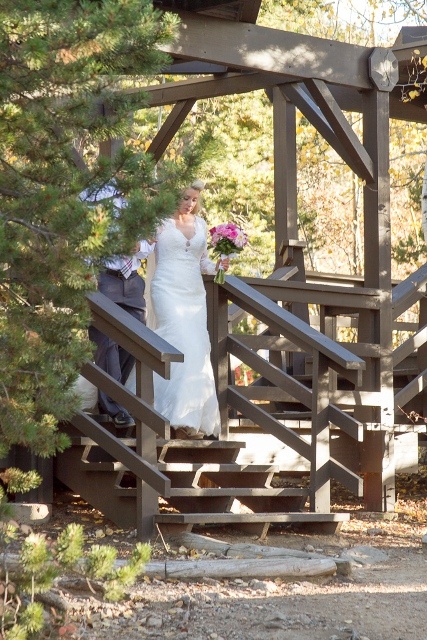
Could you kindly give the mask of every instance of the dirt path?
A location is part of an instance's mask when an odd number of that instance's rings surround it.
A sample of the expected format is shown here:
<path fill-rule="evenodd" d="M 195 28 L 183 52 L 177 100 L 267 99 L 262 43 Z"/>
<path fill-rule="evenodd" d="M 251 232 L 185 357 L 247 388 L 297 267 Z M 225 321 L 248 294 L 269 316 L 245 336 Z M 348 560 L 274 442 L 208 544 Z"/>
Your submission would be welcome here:
<path fill-rule="evenodd" d="M 425 512 L 412 504 L 412 512 L 398 514 L 395 520 L 384 520 L 377 514 L 363 514 L 356 511 L 337 536 L 316 536 L 294 532 L 290 529 L 272 532 L 264 543 L 219 528 L 197 532 L 232 544 L 240 542 L 321 552 L 331 556 L 338 556 L 361 545 L 385 553 L 387 558 L 373 564 L 353 566 L 351 575 L 347 577 L 338 575 L 324 581 L 302 581 L 284 582 L 272 576 L 264 580 L 206 580 L 195 582 L 151 580 L 144 579 L 132 588 L 126 601 L 112 605 L 100 602 L 92 593 L 64 594 L 70 606 L 63 638 L 110 640 L 116 636 L 124 640 L 158 639 L 193 640 L 427 640 L 427 630 L 424 618 L 427 586 L 427 554 L 422 547 L 421 540 L 426 530 L 422 516 Z M 117 530 L 98 513 L 82 505 L 77 519 L 76 508 L 71 503 L 57 508 L 47 533 L 54 537 L 55 529 L 62 528 L 67 520 L 82 522 L 89 540 L 117 546 L 120 557 L 126 557 L 134 543 L 133 532 Z M 201 557 L 192 549 L 170 549 L 167 554 L 160 536 L 153 543 L 153 561 L 172 556 L 174 560 Z"/>

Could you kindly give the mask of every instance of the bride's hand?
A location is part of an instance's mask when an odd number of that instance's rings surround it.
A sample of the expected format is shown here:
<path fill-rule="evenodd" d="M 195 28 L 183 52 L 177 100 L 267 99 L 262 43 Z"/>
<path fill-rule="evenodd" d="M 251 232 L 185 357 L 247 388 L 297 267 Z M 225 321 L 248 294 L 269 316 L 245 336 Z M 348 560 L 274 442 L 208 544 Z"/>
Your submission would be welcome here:
<path fill-rule="evenodd" d="M 225 271 L 227 271 L 229 269 L 230 259 L 228 256 L 217 261 L 216 267 L 217 271 L 220 267 Z"/>

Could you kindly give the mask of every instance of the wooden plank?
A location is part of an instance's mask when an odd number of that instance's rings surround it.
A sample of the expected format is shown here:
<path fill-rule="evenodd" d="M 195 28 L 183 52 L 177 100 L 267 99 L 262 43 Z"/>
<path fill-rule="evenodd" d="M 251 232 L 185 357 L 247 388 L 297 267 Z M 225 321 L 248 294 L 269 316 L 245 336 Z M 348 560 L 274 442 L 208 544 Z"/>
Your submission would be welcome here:
<path fill-rule="evenodd" d="M 395 320 L 403 313 L 419 300 L 426 293 L 427 277 L 427 262 L 404 280 L 394 287 L 392 293 L 392 301 L 393 319 Z"/>
<path fill-rule="evenodd" d="M 362 145 L 346 120 L 333 97 L 330 93 L 329 100 L 325 99 L 326 91 L 319 91 L 320 83 L 317 87 L 314 79 L 309 86 L 316 98 L 316 103 L 302 84 L 287 84 L 280 87 L 283 93 L 301 112 L 311 123 L 351 169 L 362 179 L 372 183 L 373 177 L 372 162 Z M 342 114 L 340 120 L 337 116 L 338 111 Z M 343 122 L 347 122 L 347 127 Z"/>
<path fill-rule="evenodd" d="M 338 427 L 354 439 L 359 442 L 363 441 L 364 426 L 363 423 L 353 417 L 332 404 L 329 404 L 328 411 L 328 418 L 330 422 Z"/>
<path fill-rule="evenodd" d="M 157 491 L 160 495 L 169 496 L 170 490 L 170 480 L 154 466 L 148 463 L 125 445 L 117 438 L 94 420 L 87 414 L 81 412 L 77 412 L 70 421 L 73 425 L 88 437 L 94 440 L 108 453 L 114 458 L 121 461 L 131 471 L 138 477 L 141 478 Z"/>
<path fill-rule="evenodd" d="M 117 402 L 121 405 L 126 407 L 130 413 L 135 419 L 139 419 L 145 425 L 163 438 L 170 438 L 170 424 L 165 418 L 150 405 L 146 403 L 143 399 L 139 398 L 95 364 L 88 361 L 81 369 L 81 373 L 85 377 L 97 387 L 106 391 Z"/>
<path fill-rule="evenodd" d="M 276 269 L 265 279 L 270 280 L 280 280 L 282 281 L 287 280 L 293 277 L 297 274 L 298 270 L 297 266 L 283 266 Z M 232 328 L 237 325 L 240 320 L 248 314 L 233 303 L 228 306 L 228 318 L 229 326 Z"/>
<path fill-rule="evenodd" d="M 185 472 L 200 471 L 204 473 L 206 472 L 233 473 L 277 473 L 279 469 L 278 465 L 239 464 L 233 463 L 163 463 L 158 465 L 159 470 L 163 472 Z"/>
<path fill-rule="evenodd" d="M 353 472 L 333 458 L 330 458 L 329 462 L 330 470 L 330 475 L 357 496 L 362 498 L 363 494 L 363 479 L 357 474 Z"/>
<path fill-rule="evenodd" d="M 247 386 L 241 385 L 237 385 L 233 386 L 229 385 L 230 387 L 235 389 L 248 400 L 271 402 L 301 403 L 294 395 L 289 392 L 284 390 L 280 387 L 263 385 L 251 385 Z M 295 416 L 297 414 L 301 415 L 303 419 L 310 415 L 311 418 L 311 410 L 303 410 L 299 411 L 295 408 L 295 412 L 290 412 Z"/>
<path fill-rule="evenodd" d="M 173 104 L 179 101 L 190 99 L 198 100 L 250 92 L 274 86 L 277 82 L 277 77 L 270 74 L 250 72 L 248 73 L 228 73 L 220 77 L 208 77 L 155 84 L 139 88 L 129 88 L 118 91 L 120 95 L 142 94 L 141 107 L 158 107 Z M 282 76 L 281 81 L 285 82 L 286 78 Z"/>
<path fill-rule="evenodd" d="M 272 497 L 307 496 L 307 490 L 298 488 L 256 488 L 226 487 L 204 488 L 194 487 L 190 488 L 182 487 L 175 487 L 170 490 L 170 497 L 217 497 L 222 496 L 237 497 Z"/>
<path fill-rule="evenodd" d="M 311 327 L 255 290 L 240 279 L 235 276 L 226 276 L 224 287 L 228 293 L 230 299 L 247 310 L 268 325 L 276 326 L 280 329 L 279 333 L 283 333 L 295 340 L 296 344 L 309 351 L 314 349 L 319 351 L 329 358 L 332 369 L 336 362 L 345 370 L 362 371 L 365 367 L 365 362 Z"/>
<path fill-rule="evenodd" d="M 294 76 L 300 78 L 318 78 L 335 84 L 355 87 L 367 90 L 373 88 L 368 73 L 368 62 L 373 49 L 332 40 L 328 40 L 245 23 L 238 23 L 208 17 L 186 12 L 179 12 L 181 23 L 177 32 L 177 37 L 173 43 L 162 45 L 160 49 L 180 59 L 206 61 L 242 70 L 256 70 Z"/>
<path fill-rule="evenodd" d="M 147 150 L 147 154 L 152 155 L 156 163 L 160 160 L 168 146 L 191 110 L 195 102 L 194 98 L 189 100 L 181 101 L 175 104 L 171 112 L 155 136 Z"/>
<path fill-rule="evenodd" d="M 253 404 L 248 401 L 239 393 L 234 388 L 229 388 L 228 393 L 229 404 L 240 411 L 241 413 L 261 426 L 264 430 L 273 435 L 285 444 L 289 446 L 307 459 L 310 459 L 310 445 L 298 435 L 290 429 L 276 420 L 268 414 L 258 405 Z"/>
<path fill-rule="evenodd" d="M 417 349 L 421 347 L 427 343 L 427 326 L 424 326 L 412 336 L 406 340 L 393 351 L 393 366 L 395 367 L 408 357 L 412 356 Z"/>
<path fill-rule="evenodd" d="M 93 324 L 100 330 L 116 340 L 122 346 L 134 355 L 138 360 L 146 362 L 145 364 L 164 377 L 169 377 L 170 362 L 182 362 L 184 358 L 182 353 L 128 313 L 101 293 L 97 291 L 86 295 L 93 315 Z"/>
<path fill-rule="evenodd" d="M 245 277 L 240 279 L 272 300 L 287 302 L 302 302 L 322 305 L 330 308 L 334 306 L 340 307 L 348 312 L 357 312 L 361 309 L 379 309 L 381 305 L 381 294 L 379 289 L 368 288 L 325 285 L 292 281 L 280 282 L 259 278 Z"/>
<path fill-rule="evenodd" d="M 295 351 L 302 352 L 301 348 L 294 345 L 291 341 L 284 337 L 260 334 L 259 335 L 241 334 L 233 334 L 233 339 L 238 335 L 238 340 L 241 344 L 254 351 L 261 350 L 276 351 Z"/>
<path fill-rule="evenodd" d="M 381 405 L 381 393 L 373 391 L 364 391 L 338 390 L 330 392 L 330 402 L 333 404 L 341 407 L 350 406 L 354 407 L 360 405 L 372 407 L 377 407 Z"/>
<path fill-rule="evenodd" d="M 289 375 L 260 356 L 246 347 L 239 339 L 236 335 L 229 335 L 227 339 L 227 350 L 236 357 L 256 371 L 279 388 L 284 390 L 307 407 L 311 409 L 312 399 L 312 391 Z"/>
<path fill-rule="evenodd" d="M 268 513 L 246 514 L 224 513 L 180 513 L 158 514 L 155 518 L 156 523 L 178 522 L 182 523 L 205 524 L 222 524 L 233 523 L 256 522 L 266 521 L 272 523 L 299 523 L 310 522 L 314 523 L 331 522 L 346 522 L 350 520 L 350 513 L 324 513 L 302 512 L 294 512 L 272 513 Z"/>
<path fill-rule="evenodd" d="M 427 367 L 417 376 L 412 380 L 402 389 L 397 392 L 394 397 L 394 409 L 396 413 L 399 409 L 399 407 L 403 407 L 411 400 L 417 395 L 423 391 L 427 386 Z"/>

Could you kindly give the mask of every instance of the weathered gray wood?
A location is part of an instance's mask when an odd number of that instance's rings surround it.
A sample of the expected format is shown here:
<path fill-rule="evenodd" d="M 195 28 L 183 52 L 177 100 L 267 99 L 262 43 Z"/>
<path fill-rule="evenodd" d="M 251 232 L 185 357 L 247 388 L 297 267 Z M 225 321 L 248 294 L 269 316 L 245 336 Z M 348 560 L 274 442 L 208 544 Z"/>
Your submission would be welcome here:
<path fill-rule="evenodd" d="M 254 25 L 250 25 L 209 18 L 185 12 L 180 12 L 181 23 L 176 40 L 172 44 L 164 45 L 160 49 L 185 60 L 202 60 L 224 65 L 241 70 L 257 70 L 303 78 L 318 78 L 335 84 L 356 87 L 367 90 L 372 86 L 368 74 L 368 62 L 372 49 L 336 41 L 312 37 Z"/>
<path fill-rule="evenodd" d="M 220 578 L 259 578 L 272 579 L 277 578 L 295 580 L 325 577 L 334 575 L 337 571 L 337 566 L 333 559 L 326 558 L 322 559 L 279 558 L 251 559 L 208 560 L 172 561 L 168 560 L 164 562 L 148 563 L 144 570 L 144 574 L 150 577 L 158 576 L 162 579 L 178 579 L 183 580 L 187 579 Z"/>
<path fill-rule="evenodd" d="M 305 559 L 311 559 L 315 558 L 319 559 L 327 557 L 322 554 L 314 552 L 308 552 L 290 548 L 265 546 L 259 544 L 241 543 L 229 543 L 209 537 L 189 532 L 184 532 L 178 535 L 168 537 L 168 542 L 172 542 L 178 546 L 184 546 L 189 549 L 193 549 L 224 556 L 228 558 L 259 558 L 291 557 Z M 337 565 L 337 573 L 344 575 L 351 575 L 351 563 L 347 560 L 335 557 L 332 558 Z"/>

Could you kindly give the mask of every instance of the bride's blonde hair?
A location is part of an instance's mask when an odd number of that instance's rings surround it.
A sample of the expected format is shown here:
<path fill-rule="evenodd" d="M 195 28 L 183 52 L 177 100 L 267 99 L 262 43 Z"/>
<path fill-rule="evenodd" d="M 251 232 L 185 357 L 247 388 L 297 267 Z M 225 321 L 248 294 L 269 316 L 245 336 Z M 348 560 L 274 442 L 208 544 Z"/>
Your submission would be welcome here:
<path fill-rule="evenodd" d="M 200 193 L 204 190 L 205 186 L 204 182 L 198 179 L 196 179 L 191 183 L 189 188 L 199 191 Z M 202 207 L 202 201 L 201 197 L 200 197 L 195 207 L 194 211 L 195 215 L 199 213 Z"/>

